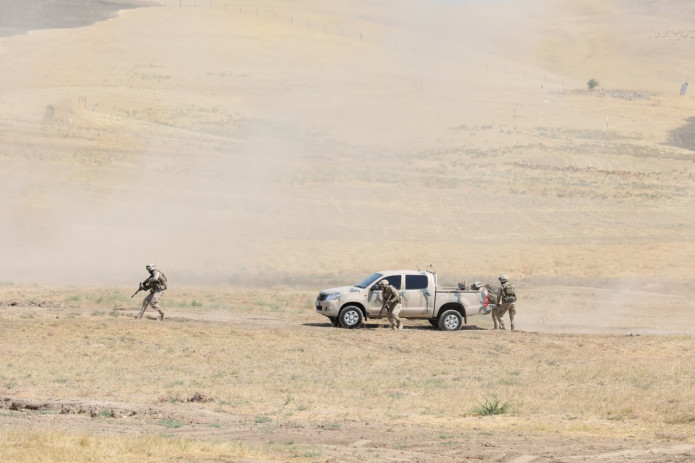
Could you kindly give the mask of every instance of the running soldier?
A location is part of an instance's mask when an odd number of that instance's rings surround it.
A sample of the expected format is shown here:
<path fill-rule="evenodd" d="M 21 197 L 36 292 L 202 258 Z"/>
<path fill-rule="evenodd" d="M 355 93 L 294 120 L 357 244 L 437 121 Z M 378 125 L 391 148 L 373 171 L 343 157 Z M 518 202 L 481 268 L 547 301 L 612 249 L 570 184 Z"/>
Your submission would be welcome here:
<path fill-rule="evenodd" d="M 140 284 L 140 290 L 150 291 L 150 293 L 144 298 L 140 312 L 135 318 L 140 320 L 148 306 L 159 312 L 160 316 L 160 320 L 164 320 L 165 316 L 165 312 L 159 307 L 159 299 L 167 288 L 167 279 L 163 272 L 157 270 L 155 265 L 147 265 L 146 268 L 150 275 L 151 276 Z"/>
<path fill-rule="evenodd" d="M 503 320 L 504 315 L 508 310 L 510 321 L 510 327 L 512 331 L 515 331 L 515 326 L 514 319 L 516 314 L 514 302 L 517 300 L 514 287 L 509 281 L 506 275 L 500 275 L 499 280 L 501 285 L 498 289 L 497 294 L 497 310 L 493 310 L 492 314 L 495 327 L 499 326 L 499 329 L 506 330 Z"/>
<path fill-rule="evenodd" d="M 388 280 L 384 279 L 379 282 L 379 285 L 382 291 L 382 298 L 383 302 L 382 309 L 386 308 L 388 312 L 388 319 L 392 330 L 399 330 L 403 329 L 403 323 L 399 316 L 402 308 L 402 304 L 400 296 L 397 290 L 394 286 L 389 285 Z"/>

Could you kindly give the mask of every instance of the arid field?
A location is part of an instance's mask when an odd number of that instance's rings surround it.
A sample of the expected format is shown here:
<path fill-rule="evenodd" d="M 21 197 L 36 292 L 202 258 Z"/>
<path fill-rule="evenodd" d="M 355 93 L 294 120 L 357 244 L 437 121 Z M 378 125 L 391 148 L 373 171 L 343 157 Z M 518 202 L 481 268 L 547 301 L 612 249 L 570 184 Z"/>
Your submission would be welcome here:
<path fill-rule="evenodd" d="M 695 9 L 685 0 L 656 2 L 535 0 L 265 1 L 202 0 L 25 2 L 2 0 L 0 7 L 0 248 L 0 462 L 177 461 L 437 462 L 484 461 L 524 463 L 592 461 L 695 462 L 695 138 L 693 89 L 680 94 L 684 82 L 695 83 Z M 320 289 L 355 283 L 376 270 L 423 267 L 435 265 L 440 283 L 493 282 L 506 273 L 518 290 L 516 333 L 493 331 L 490 316 L 470 317 L 464 331 L 446 334 L 414 320 L 398 333 L 372 320 L 356 331 L 334 328 L 313 309 Z M 134 320 L 143 294 L 130 298 L 151 262 L 166 272 L 170 287 L 162 301 L 169 318 Z"/>

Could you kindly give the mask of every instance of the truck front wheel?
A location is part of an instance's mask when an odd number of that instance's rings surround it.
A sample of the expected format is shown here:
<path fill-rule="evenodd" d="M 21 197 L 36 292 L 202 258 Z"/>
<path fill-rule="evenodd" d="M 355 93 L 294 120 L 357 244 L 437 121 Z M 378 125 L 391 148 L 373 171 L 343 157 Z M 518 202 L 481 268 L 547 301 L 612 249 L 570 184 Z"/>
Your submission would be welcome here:
<path fill-rule="evenodd" d="M 363 315 L 361 311 L 358 307 L 354 306 L 347 306 L 340 311 L 339 317 L 339 321 L 341 326 L 347 329 L 353 329 L 361 325 L 363 320 Z"/>
<path fill-rule="evenodd" d="M 439 318 L 439 328 L 444 331 L 456 331 L 462 328 L 463 319 L 461 315 L 458 311 L 454 310 L 446 310 Z"/>

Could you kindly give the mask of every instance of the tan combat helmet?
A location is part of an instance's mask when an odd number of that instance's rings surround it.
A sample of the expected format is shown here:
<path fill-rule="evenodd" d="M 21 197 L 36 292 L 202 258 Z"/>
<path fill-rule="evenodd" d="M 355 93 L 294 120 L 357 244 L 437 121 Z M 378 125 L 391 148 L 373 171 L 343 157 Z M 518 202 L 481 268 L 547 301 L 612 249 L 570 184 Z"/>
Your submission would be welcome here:
<path fill-rule="evenodd" d="M 389 285 L 389 283 L 387 279 L 383 279 L 377 284 L 381 287 L 385 287 Z"/>
<path fill-rule="evenodd" d="M 152 264 L 148 264 L 147 266 L 146 264 L 146 269 L 150 272 L 154 271 L 156 269 L 156 265 Z"/>
<path fill-rule="evenodd" d="M 503 274 L 504 275 L 500 275 L 498 279 L 499 279 L 500 283 L 504 283 L 508 282 L 508 280 L 507 276 Z"/>

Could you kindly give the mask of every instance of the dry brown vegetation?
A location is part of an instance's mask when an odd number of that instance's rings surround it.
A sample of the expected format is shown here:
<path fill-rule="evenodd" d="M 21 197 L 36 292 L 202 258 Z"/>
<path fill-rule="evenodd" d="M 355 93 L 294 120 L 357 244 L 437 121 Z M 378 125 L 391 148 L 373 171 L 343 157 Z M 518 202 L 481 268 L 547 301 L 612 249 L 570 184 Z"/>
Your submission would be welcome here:
<path fill-rule="evenodd" d="M 133 320 L 137 307 L 124 290 L 22 288 L 2 287 L 2 340 L 2 364 L 0 408 L 5 431 L 0 450 L 14 461 L 32 461 L 37 454 L 50 461 L 90 461 L 102 459 L 161 461 L 176 457 L 185 461 L 287 460 L 301 461 L 460 461 L 471 458 L 502 462 L 524 455 L 536 457 L 533 461 L 573 461 L 573 455 L 614 461 L 634 454 L 636 461 L 687 461 L 695 448 L 691 443 L 695 376 L 692 331 L 684 335 L 613 334 L 551 334 L 526 330 L 516 333 L 492 331 L 490 317 L 473 317 L 464 332 L 448 333 L 432 330 L 427 323 L 410 321 L 402 334 L 389 331 L 384 323 L 369 323 L 361 330 L 336 329 L 311 311 L 314 294 L 278 289 L 269 291 L 192 289 L 167 293 L 168 320 Z M 557 305 L 555 318 L 542 327 L 568 332 L 577 329 L 570 310 Z M 644 318 L 659 326 L 669 316 L 635 304 L 622 326 Z M 527 326 L 537 304 L 531 300 L 521 314 L 519 324 Z M 483 408 L 496 402 L 507 407 L 503 414 L 487 416 Z M 589 291 L 576 297 L 586 301 Z"/>
<path fill-rule="evenodd" d="M 692 51 L 695 18 L 689 2 L 573 1 L 464 2 L 434 1 L 128 1 L 121 6 L 140 6 L 103 21 L 116 2 L 3 2 L 0 27 L 0 49 L 0 110 L 0 212 L 5 219 L 0 231 L 0 459 L 4 461 L 462 461 L 567 462 L 580 460 L 685 462 L 694 459 L 693 265 L 695 246 L 692 95 L 678 96 L 680 85 L 695 72 Z M 442 283 L 493 281 L 500 272 L 510 275 L 520 292 L 518 334 L 492 332 L 489 317 L 472 318 L 463 333 L 440 333 L 414 321 L 398 336 L 374 323 L 355 331 L 332 329 L 312 308 L 317 290 L 353 282 L 378 269 L 423 267 L 435 263 Z M 160 265 L 172 283 L 163 303 L 170 316 L 164 323 L 130 318 L 140 301 L 130 298 L 149 261 Z M 585 85 L 590 78 L 601 82 L 592 92 Z"/>

